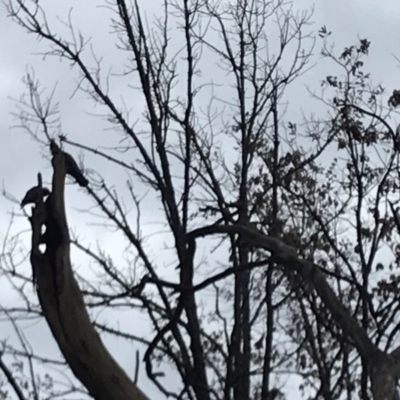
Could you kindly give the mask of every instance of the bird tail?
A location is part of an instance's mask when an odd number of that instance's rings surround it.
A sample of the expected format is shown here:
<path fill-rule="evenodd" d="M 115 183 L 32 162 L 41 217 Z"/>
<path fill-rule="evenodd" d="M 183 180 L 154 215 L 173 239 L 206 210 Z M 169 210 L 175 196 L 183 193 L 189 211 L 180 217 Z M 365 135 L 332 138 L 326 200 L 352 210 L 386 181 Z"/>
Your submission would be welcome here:
<path fill-rule="evenodd" d="M 89 181 L 81 174 L 77 175 L 76 174 L 75 178 L 78 184 L 82 187 L 87 187 L 89 183 Z"/>

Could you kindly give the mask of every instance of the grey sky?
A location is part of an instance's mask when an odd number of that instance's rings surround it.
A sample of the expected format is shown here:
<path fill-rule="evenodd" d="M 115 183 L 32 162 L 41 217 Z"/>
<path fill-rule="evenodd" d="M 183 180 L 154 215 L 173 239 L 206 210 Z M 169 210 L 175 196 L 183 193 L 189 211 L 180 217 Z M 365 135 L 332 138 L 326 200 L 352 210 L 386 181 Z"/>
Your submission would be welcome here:
<path fill-rule="evenodd" d="M 28 188 L 35 184 L 37 171 L 42 171 L 45 181 L 49 180 L 51 172 L 48 161 L 44 158 L 38 145 L 26 133 L 12 127 L 17 121 L 9 114 L 16 111 L 16 105 L 9 97 L 18 98 L 26 90 L 21 81 L 27 66 L 33 66 L 37 77 L 49 92 L 57 82 L 56 101 L 60 102 L 62 128 L 70 140 L 90 144 L 98 141 L 106 145 L 112 132 L 105 130 L 110 125 L 100 118 L 92 118 L 87 112 L 98 112 L 84 94 L 79 93 L 70 101 L 74 86 L 73 81 L 76 75 L 65 62 L 53 57 L 45 61 L 34 53 L 46 49 L 47 44 L 43 42 L 38 43 L 34 35 L 29 35 L 6 16 L 4 8 L 0 6 L 0 131 L 1 138 L 0 155 L 0 179 L 10 193 L 21 199 Z M 398 43 L 398 17 L 400 13 L 400 3 L 396 0 L 382 0 L 379 4 L 371 0 L 317 0 L 312 20 L 316 29 L 324 25 L 330 30 L 337 49 L 356 43 L 357 37 L 369 39 L 372 43 L 370 54 L 365 70 L 369 71 L 376 83 L 382 82 L 389 96 L 393 89 L 400 89 L 400 70 L 394 55 L 400 57 L 400 47 Z M 97 54 L 104 56 L 105 71 L 112 65 L 115 72 L 121 72 L 123 63 L 127 63 L 124 55 L 114 48 L 114 37 L 110 36 L 109 11 L 95 6 L 104 2 L 84 1 L 53 2 L 55 0 L 38 0 L 43 8 L 49 11 L 50 24 L 67 32 L 54 17 L 58 15 L 65 20 L 71 7 L 75 9 L 72 15 L 75 26 L 83 32 L 84 36 L 93 38 L 93 45 Z M 67 200 L 70 225 L 85 243 L 95 246 L 97 241 L 116 257 L 124 248 L 124 244 L 112 230 L 90 225 L 96 220 L 84 216 L 75 209 L 90 207 L 91 203 L 77 185 L 68 185 Z M 304 88 L 305 83 L 318 90 L 322 77 L 332 73 L 332 64 L 324 60 L 310 73 L 297 82 L 287 117 L 295 122 L 301 118 L 301 110 L 306 114 L 312 111 L 318 116 L 318 109 L 310 99 Z M 95 156 L 85 155 L 85 166 L 97 170 L 108 181 L 120 188 L 126 180 L 124 172 L 114 166 L 106 168 Z M 156 233 L 160 229 L 156 223 L 161 215 L 160 207 L 153 198 L 142 206 L 143 219 L 146 223 L 143 228 L 146 233 Z M 122 348 L 120 342 L 106 338 L 106 345 L 132 376 L 134 368 L 134 349 Z M 130 106 L 139 110 L 141 100 L 126 88 L 127 81 L 113 78 L 110 92 L 118 99 L 122 94 Z M 49 344 L 50 336 L 43 342 L 43 326 L 30 329 L 30 339 L 40 353 L 45 354 L 49 347 L 57 348 Z M 9 211 L 18 207 L 0 197 L 0 235 L 4 234 L 9 218 Z M 167 251 L 163 254 L 164 239 L 160 234 L 151 238 L 155 256 L 167 259 Z M 155 399 L 161 397 L 158 391 L 146 380 L 143 370 L 139 381 L 143 390 Z M 8 285 L 0 278 L 0 301 L 12 304 L 16 295 L 4 291 L 1 285 Z M 28 230 L 29 226 L 26 218 L 16 218 L 14 231 Z M 74 262 L 80 272 L 86 267 L 84 258 L 75 256 L 78 252 L 73 250 Z M 295 8 L 309 8 L 314 2 L 306 0 L 295 1 Z M 319 53 L 321 42 L 316 42 L 314 62 L 320 59 Z M 122 318 L 121 323 L 129 327 L 133 321 Z M 11 330 L 0 329 L 0 340 Z M 220 72 L 211 70 L 204 72 L 217 77 Z M 29 231 L 22 236 L 28 245 Z M 111 322 L 113 316 L 111 312 L 105 316 Z M 149 15 L 154 11 L 147 6 Z M 313 104 L 313 108 L 308 109 L 308 103 Z M 143 4 L 152 3 L 147 0 Z"/>

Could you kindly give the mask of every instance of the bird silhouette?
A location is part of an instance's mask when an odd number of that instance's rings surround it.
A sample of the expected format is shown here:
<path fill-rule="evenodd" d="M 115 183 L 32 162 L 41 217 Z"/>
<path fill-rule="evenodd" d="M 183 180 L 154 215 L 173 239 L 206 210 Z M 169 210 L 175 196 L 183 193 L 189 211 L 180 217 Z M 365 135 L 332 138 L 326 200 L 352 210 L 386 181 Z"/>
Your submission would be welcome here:
<path fill-rule="evenodd" d="M 49 195 L 50 194 L 50 190 L 39 186 L 36 186 L 28 190 L 23 199 L 21 202 L 21 208 L 22 208 L 26 205 L 31 203 L 36 204 L 40 199 Z"/>
<path fill-rule="evenodd" d="M 66 173 L 73 177 L 76 181 L 81 187 L 88 187 L 89 182 L 84 176 L 81 170 L 76 162 L 71 155 L 61 150 L 59 146 L 55 142 L 54 140 L 50 140 L 50 149 L 53 156 L 61 152 L 64 156 L 66 167 Z"/>

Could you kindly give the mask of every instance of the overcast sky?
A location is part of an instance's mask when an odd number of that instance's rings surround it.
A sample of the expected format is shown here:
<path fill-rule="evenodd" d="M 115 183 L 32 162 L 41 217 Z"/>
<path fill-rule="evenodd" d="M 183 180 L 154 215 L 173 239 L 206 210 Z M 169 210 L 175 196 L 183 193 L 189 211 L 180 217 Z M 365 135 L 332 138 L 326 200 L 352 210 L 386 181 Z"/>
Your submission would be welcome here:
<path fill-rule="evenodd" d="M 99 140 L 106 144 L 109 131 L 104 130 L 108 124 L 99 118 L 93 118 L 83 112 L 93 110 L 84 95 L 77 95 L 70 101 L 74 86 L 73 82 L 74 76 L 66 63 L 54 58 L 45 61 L 34 53 L 46 48 L 46 44 L 29 35 L 7 17 L 4 7 L 0 6 L 0 165 L 0 179 L 8 191 L 21 199 L 28 188 L 35 184 L 37 171 L 41 171 L 48 182 L 50 175 L 49 161 L 44 158 L 40 148 L 28 135 L 19 129 L 12 128 L 17 122 L 10 113 L 17 111 L 16 104 L 11 98 L 19 98 L 25 91 L 22 80 L 28 66 L 33 66 L 44 88 L 51 89 L 58 82 L 56 99 L 60 102 L 63 131 L 68 134 L 70 139 L 87 143 Z M 365 70 L 370 72 L 375 82 L 384 84 L 387 99 L 393 89 L 400 89 L 400 68 L 394 56 L 400 57 L 398 18 L 400 14 L 400 2 L 396 0 L 382 0 L 378 3 L 372 0 L 319 0 L 315 3 L 307 0 L 295 1 L 295 7 L 302 8 L 314 7 L 313 21 L 315 30 L 324 25 L 330 30 L 337 49 L 356 43 L 357 38 L 366 38 L 372 42 L 370 54 Z M 107 62 L 118 70 L 125 60 L 113 46 L 114 38 L 109 35 L 109 11 L 95 7 L 104 3 L 97 1 L 70 1 L 38 0 L 45 10 L 49 12 L 49 22 L 59 27 L 59 23 L 54 17 L 58 15 L 65 19 L 70 8 L 74 7 L 73 20 L 86 36 L 92 36 L 94 48 L 105 57 Z M 91 204 L 83 192 L 75 185 L 69 185 L 67 192 L 67 199 L 70 224 L 87 244 L 99 241 L 100 245 L 112 244 L 112 253 L 117 254 L 123 250 L 121 242 L 115 240 L 115 234 L 109 230 L 101 230 L 90 224 L 73 208 L 83 208 Z M 301 110 L 307 114 L 312 111 L 318 116 L 318 108 L 306 109 L 310 98 L 304 89 L 305 84 L 318 89 L 321 78 L 331 73 L 329 63 L 324 61 L 298 83 L 294 104 L 298 104 L 298 110 L 292 108 L 287 118 L 300 118 Z M 85 165 L 100 171 L 105 178 L 117 186 L 122 185 L 126 177 L 111 168 L 102 168 L 94 157 L 85 156 Z M 129 353 L 117 343 L 106 339 L 114 354 L 132 377 L 134 352 Z M 10 211 L 17 206 L 0 197 L 0 235 L 4 234 L 10 219 Z M 30 338 L 43 355 L 48 350 L 49 342 L 43 342 L 43 326 L 32 328 Z M 151 202 L 142 207 L 143 219 L 148 222 L 156 222 L 158 211 Z M 133 102 L 137 101 L 124 86 L 117 81 L 111 92 L 118 97 L 123 95 Z M 151 396 L 161 399 L 160 394 L 144 378 L 142 372 L 141 387 Z M 12 304 L 16 296 L 1 289 L 5 282 L 0 279 L 0 301 Z M 28 229 L 28 220 L 19 217 L 16 221 L 15 232 Z M 320 42 L 315 47 L 315 63 L 319 60 Z M 149 0 L 139 2 L 145 4 L 150 17 L 152 11 Z M 157 226 L 147 224 L 147 232 L 157 232 Z M 77 267 L 84 267 L 82 259 L 73 259 Z M 0 330 L 0 340 L 10 331 Z M 162 249 L 163 237 L 154 237 L 159 243 Z M 24 238 L 29 239 L 28 230 Z"/>

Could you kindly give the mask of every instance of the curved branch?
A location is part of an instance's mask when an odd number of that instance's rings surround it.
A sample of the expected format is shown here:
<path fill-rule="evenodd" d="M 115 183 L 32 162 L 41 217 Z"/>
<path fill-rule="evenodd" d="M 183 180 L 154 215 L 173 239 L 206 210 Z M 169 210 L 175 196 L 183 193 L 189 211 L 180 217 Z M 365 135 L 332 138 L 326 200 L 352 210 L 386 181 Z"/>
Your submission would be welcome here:
<path fill-rule="evenodd" d="M 75 375 L 82 383 L 96 400 L 115 400 L 119 399 L 136 400 L 149 400 L 127 375 L 107 351 L 92 324 L 85 306 L 82 294 L 74 277 L 70 261 L 70 240 L 64 205 L 65 167 L 65 160 L 62 152 L 53 157 L 52 162 L 54 170 L 52 186 L 52 193 L 44 204 L 41 200 L 34 209 L 31 220 L 32 232 L 31 264 L 36 277 L 38 296 L 45 317 L 55 339 L 68 364 Z M 42 254 L 39 249 L 39 244 L 44 242 L 47 250 Z M 42 237 L 41 230 L 44 224 L 46 228 L 46 232 Z"/>
<path fill-rule="evenodd" d="M 366 333 L 339 300 L 333 290 L 328 283 L 320 267 L 314 263 L 299 258 L 295 249 L 276 238 L 265 235 L 252 226 L 235 225 L 229 226 L 223 225 L 219 225 L 201 228 L 193 231 L 188 235 L 193 239 L 219 233 L 236 234 L 242 234 L 252 245 L 260 247 L 270 252 L 273 258 L 278 261 L 287 269 L 296 270 L 306 281 L 311 283 L 318 294 L 322 301 L 329 310 L 337 325 L 343 332 L 346 337 L 351 338 L 360 354 L 368 360 L 372 360 L 383 355 L 383 354 L 371 340 Z"/>

